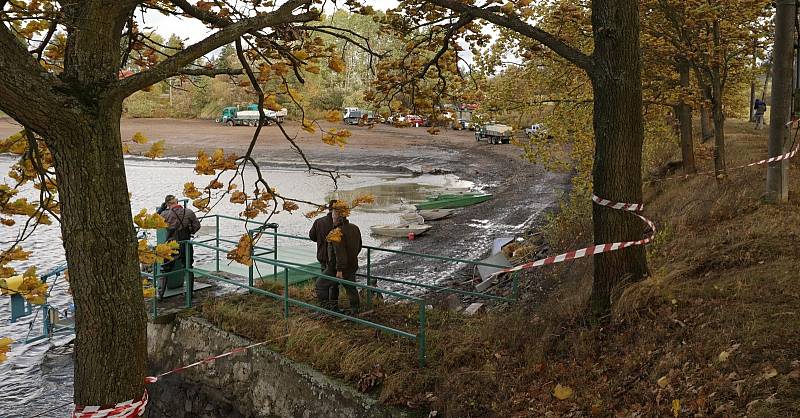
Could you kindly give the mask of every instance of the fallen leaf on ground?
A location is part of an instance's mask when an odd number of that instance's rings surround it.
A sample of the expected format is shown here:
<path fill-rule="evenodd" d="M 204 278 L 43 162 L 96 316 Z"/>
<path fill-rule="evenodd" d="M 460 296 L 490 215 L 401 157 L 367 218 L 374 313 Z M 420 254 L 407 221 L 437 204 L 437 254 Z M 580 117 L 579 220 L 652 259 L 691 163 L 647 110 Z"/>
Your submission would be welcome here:
<path fill-rule="evenodd" d="M 560 385 L 562 384 L 557 384 L 555 388 L 554 389 L 553 394 L 556 398 L 560 400 L 564 400 L 570 398 L 573 394 L 573 389 L 570 389 L 572 388 L 565 386 Z"/>

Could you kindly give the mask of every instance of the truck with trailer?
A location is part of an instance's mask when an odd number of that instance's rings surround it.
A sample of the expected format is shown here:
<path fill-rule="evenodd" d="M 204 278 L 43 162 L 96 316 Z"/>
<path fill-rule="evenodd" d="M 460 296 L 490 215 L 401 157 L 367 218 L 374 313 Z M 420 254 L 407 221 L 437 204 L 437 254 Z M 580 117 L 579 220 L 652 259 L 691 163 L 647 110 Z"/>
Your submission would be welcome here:
<path fill-rule="evenodd" d="M 513 136 L 513 128 L 510 126 L 493 122 L 480 125 L 475 132 L 476 141 L 486 140 L 490 144 L 509 144 Z"/>
<path fill-rule="evenodd" d="M 361 122 L 370 123 L 376 122 L 378 118 L 376 116 L 374 112 L 365 110 L 359 108 L 353 107 L 345 107 L 343 113 L 343 123 L 351 125 L 357 125 Z"/>
<path fill-rule="evenodd" d="M 220 118 L 217 118 L 216 122 L 225 124 L 229 126 L 255 126 L 258 124 L 260 117 L 257 104 L 250 104 L 244 110 L 237 107 L 225 107 Z M 287 109 L 284 108 L 279 111 L 264 109 L 264 119 L 261 125 L 269 125 L 276 122 L 282 123 L 287 115 Z"/>

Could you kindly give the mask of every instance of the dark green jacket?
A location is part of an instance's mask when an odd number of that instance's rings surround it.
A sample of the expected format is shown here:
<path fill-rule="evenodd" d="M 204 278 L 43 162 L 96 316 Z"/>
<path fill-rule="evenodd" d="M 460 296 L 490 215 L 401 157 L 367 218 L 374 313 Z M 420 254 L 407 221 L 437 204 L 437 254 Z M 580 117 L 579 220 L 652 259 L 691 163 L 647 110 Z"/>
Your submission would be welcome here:
<path fill-rule="evenodd" d="M 358 269 L 358 256 L 362 248 L 362 242 L 359 228 L 345 219 L 340 227 L 342 231 L 343 236 L 341 241 L 337 243 L 328 242 L 327 248 L 329 261 L 325 273 L 326 275 L 335 276 L 337 271 L 342 271 L 344 276 L 349 276 L 355 273 Z"/>

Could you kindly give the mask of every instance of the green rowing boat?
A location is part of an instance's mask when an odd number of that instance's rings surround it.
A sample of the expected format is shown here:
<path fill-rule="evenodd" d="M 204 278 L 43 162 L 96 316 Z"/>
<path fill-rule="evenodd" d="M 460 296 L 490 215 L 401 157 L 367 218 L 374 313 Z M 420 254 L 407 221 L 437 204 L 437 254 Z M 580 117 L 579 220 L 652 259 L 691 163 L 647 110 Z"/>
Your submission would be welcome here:
<path fill-rule="evenodd" d="M 455 196 L 433 200 L 415 204 L 416 210 L 440 209 L 459 208 L 472 205 L 486 201 L 492 198 L 492 194 L 474 194 L 476 195 Z"/>

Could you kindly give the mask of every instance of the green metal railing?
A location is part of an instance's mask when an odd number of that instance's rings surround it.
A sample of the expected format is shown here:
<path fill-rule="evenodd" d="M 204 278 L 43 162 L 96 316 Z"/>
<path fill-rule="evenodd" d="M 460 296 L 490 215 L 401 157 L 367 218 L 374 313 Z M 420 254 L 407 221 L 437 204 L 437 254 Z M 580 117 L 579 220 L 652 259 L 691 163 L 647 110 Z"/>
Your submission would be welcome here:
<path fill-rule="evenodd" d="M 251 293 L 265 296 L 283 302 L 284 318 L 289 318 L 291 306 L 303 308 L 337 317 L 395 335 L 415 341 L 417 346 L 419 364 L 424 366 L 426 355 L 426 328 L 427 322 L 424 299 L 410 295 L 377 287 L 377 281 L 383 281 L 427 289 L 432 291 L 454 293 L 494 300 L 515 301 L 519 298 L 518 274 L 511 274 L 513 286 L 512 297 L 508 297 L 441 286 L 420 283 L 372 274 L 373 260 L 373 253 L 387 253 L 433 260 L 451 262 L 475 266 L 485 266 L 505 269 L 505 266 L 482 262 L 371 246 L 362 246 L 367 251 L 366 272 L 356 275 L 366 279 L 366 284 L 341 279 L 323 274 L 317 270 L 309 269 L 307 265 L 279 259 L 278 237 L 311 242 L 308 237 L 279 233 L 275 224 L 264 225 L 260 222 L 224 215 L 210 215 L 199 218 L 203 221 L 214 217 L 215 233 L 213 237 L 200 240 L 185 241 L 179 244 L 209 249 L 215 254 L 215 272 L 192 267 L 165 273 L 161 272 L 158 265 L 153 265 L 153 273 L 142 272 L 143 275 L 152 279 L 157 292 L 161 281 L 166 275 L 183 273 L 184 307 L 192 307 L 193 294 L 193 274 L 246 289 Z M 415 334 L 321 307 L 289 297 L 289 271 L 299 272 L 326 279 L 347 286 L 352 286 L 366 291 L 368 308 L 372 307 L 373 294 L 380 294 L 411 301 L 419 306 L 418 321 L 418 330 Z M 255 234 L 272 235 L 272 248 L 254 245 L 251 250 L 252 263 L 248 266 L 248 283 L 244 284 L 217 274 L 220 270 L 220 253 L 231 251 L 223 245 L 237 245 L 238 241 L 227 239 L 220 235 L 220 219 L 230 220 L 245 224 L 245 229 L 252 239 Z M 283 295 L 275 293 L 254 286 L 254 266 L 256 262 L 273 265 L 273 278 L 278 279 L 278 268 L 283 268 Z M 155 296 L 152 300 L 152 317 L 158 316 L 158 302 Z M 190 266 L 191 252 L 185 251 L 184 266 Z M 254 228 L 246 228 L 251 223 L 258 226 Z"/>

